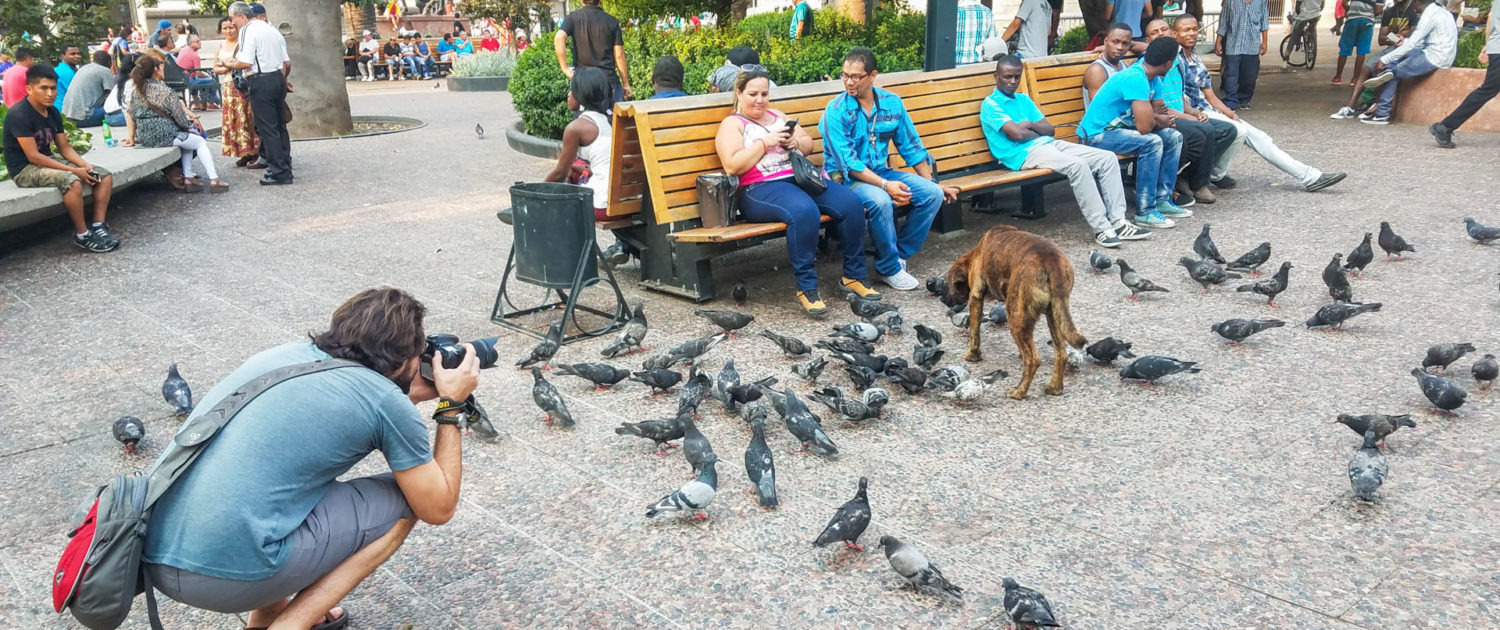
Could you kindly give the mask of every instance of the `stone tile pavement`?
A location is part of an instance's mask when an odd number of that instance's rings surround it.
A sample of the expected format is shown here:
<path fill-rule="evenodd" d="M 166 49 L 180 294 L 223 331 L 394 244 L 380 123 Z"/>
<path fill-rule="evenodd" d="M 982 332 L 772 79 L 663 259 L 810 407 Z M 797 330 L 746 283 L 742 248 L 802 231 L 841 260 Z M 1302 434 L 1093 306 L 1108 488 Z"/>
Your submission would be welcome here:
<path fill-rule="evenodd" d="M 502 367 L 484 372 L 480 393 L 504 434 L 498 442 L 466 441 L 463 507 L 448 526 L 419 526 L 401 551 L 344 602 L 361 628 L 644 627 L 992 628 L 1004 626 L 1001 579 L 1009 575 L 1048 594 L 1068 628 L 1498 628 L 1500 618 L 1500 450 L 1493 437 L 1496 394 L 1476 392 L 1455 419 L 1432 417 L 1408 372 L 1431 342 L 1472 341 L 1486 353 L 1500 348 L 1497 249 L 1467 243 L 1461 217 L 1500 224 L 1500 136 L 1468 133 L 1457 151 L 1436 150 L 1423 128 L 1328 121 L 1341 96 L 1320 72 L 1265 76 L 1250 118 L 1301 159 L 1351 177 L 1326 193 L 1307 195 L 1248 151 L 1235 164 L 1240 185 L 1174 231 L 1117 252 L 1172 292 L 1132 305 L 1114 276 L 1079 271 L 1073 317 L 1091 340 L 1114 334 L 1143 351 L 1199 361 L 1205 371 L 1148 388 L 1119 383 L 1112 370 L 1088 365 L 1069 377 L 1066 395 L 1010 402 L 997 387 L 975 408 L 896 393 L 886 418 L 863 427 L 828 426 L 844 455 L 833 461 L 792 452 L 793 438 L 771 422 L 783 507 L 759 510 L 738 464 L 749 435 L 743 423 L 706 402 L 702 428 L 721 456 L 721 493 L 706 523 L 647 522 L 644 506 L 682 483 L 688 470 L 677 455 L 657 460 L 649 443 L 614 435 L 617 423 L 666 416 L 674 403 L 634 385 L 596 394 L 574 379 L 554 377 L 580 424 L 574 432 L 544 426 L 528 395 L 530 375 Z M 200 393 L 252 353 L 322 327 L 335 304 L 360 289 L 385 283 L 410 289 L 430 307 L 428 329 L 474 337 L 499 334 L 502 356 L 516 356 L 533 343 L 486 321 L 510 239 L 493 217 L 512 181 L 537 179 L 549 165 L 514 154 L 497 137 L 476 140 L 473 123 L 500 130 L 515 119 L 508 95 L 452 94 L 420 86 L 354 90 L 355 113 L 416 116 L 430 123 L 423 131 L 372 138 L 297 144 L 298 186 L 264 190 L 236 170 L 230 195 L 186 197 L 143 187 L 121 197 L 110 221 L 125 246 L 106 257 L 76 252 L 59 223 L 12 235 L 0 264 L 0 464 L 10 482 L 0 486 L 0 628 L 72 627 L 47 609 L 47 580 L 75 504 L 101 479 L 147 466 L 177 426 L 157 390 L 171 361 Z M 1346 251 L 1387 219 L 1420 250 L 1405 263 L 1373 263 L 1354 291 L 1386 307 L 1334 335 L 1309 334 L 1297 324 L 1327 299 L 1317 275 L 1332 253 Z M 1206 220 L 1225 254 L 1236 255 L 1265 240 L 1296 267 L 1279 311 L 1223 288 L 1201 297 L 1175 264 Z M 732 255 L 718 265 L 722 287 L 741 277 L 751 286 L 756 325 L 811 338 L 851 318 L 837 301 L 829 323 L 810 322 L 796 312 L 780 244 Z M 1329 421 L 1342 411 L 1415 413 L 1420 426 L 1390 438 L 1391 477 L 1375 506 L 1352 502 L 1344 468 L 1357 437 Z M 904 590 L 874 543 L 885 533 L 913 542 L 968 591 L 960 607 Z M 865 475 L 875 516 L 862 554 L 807 544 Z M 626 295 L 644 300 L 653 329 L 646 345 L 664 349 L 711 330 L 684 301 L 638 289 L 626 269 Z M 1091 243 L 1063 187 L 1052 187 L 1052 216 L 1023 226 L 1056 239 L 1083 271 Z M 713 370 L 732 354 L 745 378 L 792 375 L 768 342 L 744 335 L 704 357 Z M 970 231 L 934 238 L 912 264 L 919 277 L 937 274 L 1001 217 L 969 214 Z M 1230 316 L 1275 316 L 1292 324 L 1228 348 L 1207 327 Z M 944 331 L 950 363 L 963 351 L 938 302 L 919 294 L 889 295 L 909 316 Z M 107 433 L 110 420 L 125 413 L 145 418 L 149 434 L 138 455 L 125 456 Z M 172 627 L 236 628 L 241 619 L 167 605 Z M 986 370 L 1019 366 L 1009 337 L 997 329 L 985 334 Z M 593 360 L 600 342 L 568 345 L 558 360 Z M 881 341 L 881 353 L 908 355 L 910 335 Z M 385 463 L 377 455 L 350 474 L 378 473 Z M 1469 387 L 1467 358 L 1452 370 Z M 828 369 L 825 382 L 844 384 L 840 369 Z M 139 604 L 129 627 L 145 627 Z"/>

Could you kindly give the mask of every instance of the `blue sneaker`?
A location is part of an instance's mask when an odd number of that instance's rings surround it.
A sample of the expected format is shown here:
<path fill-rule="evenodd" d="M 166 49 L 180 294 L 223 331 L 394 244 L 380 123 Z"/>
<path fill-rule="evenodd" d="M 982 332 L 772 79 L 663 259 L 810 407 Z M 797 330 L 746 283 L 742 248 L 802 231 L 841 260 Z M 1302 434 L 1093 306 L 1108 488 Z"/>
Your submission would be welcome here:
<path fill-rule="evenodd" d="M 1191 217 L 1195 214 L 1191 211 L 1167 200 L 1159 200 L 1157 206 L 1157 212 L 1166 217 L 1173 219 L 1181 219 Z"/>
<path fill-rule="evenodd" d="M 1165 218 L 1160 212 L 1153 210 L 1144 214 L 1136 213 L 1133 218 L 1133 223 L 1137 226 L 1144 228 L 1169 229 L 1175 227 L 1175 222 L 1170 219 Z"/>

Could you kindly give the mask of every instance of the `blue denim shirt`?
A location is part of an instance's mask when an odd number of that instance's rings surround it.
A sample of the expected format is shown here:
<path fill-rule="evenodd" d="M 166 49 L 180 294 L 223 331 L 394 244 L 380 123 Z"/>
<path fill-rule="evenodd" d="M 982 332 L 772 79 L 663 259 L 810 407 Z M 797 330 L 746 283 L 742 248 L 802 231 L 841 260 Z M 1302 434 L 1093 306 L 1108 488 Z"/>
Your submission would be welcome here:
<path fill-rule="evenodd" d="M 830 173 L 839 172 L 848 182 L 849 172 L 888 167 L 889 143 L 894 142 L 899 153 L 909 166 L 924 162 L 932 164 L 933 160 L 923 145 L 900 97 L 894 93 L 874 87 L 875 105 L 867 115 L 855 97 L 843 92 L 830 101 L 818 126 L 822 137 L 825 161 L 824 168 Z"/>

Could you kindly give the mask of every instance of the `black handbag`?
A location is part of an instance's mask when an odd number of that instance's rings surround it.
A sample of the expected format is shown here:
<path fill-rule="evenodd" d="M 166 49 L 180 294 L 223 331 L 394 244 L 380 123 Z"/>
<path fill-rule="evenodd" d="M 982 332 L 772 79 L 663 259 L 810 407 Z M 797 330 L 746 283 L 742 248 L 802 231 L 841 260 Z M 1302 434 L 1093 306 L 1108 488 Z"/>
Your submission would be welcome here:
<path fill-rule="evenodd" d="M 816 197 L 827 190 L 828 182 L 820 168 L 815 165 L 799 151 L 790 151 L 790 157 L 794 182 L 808 195 Z"/>

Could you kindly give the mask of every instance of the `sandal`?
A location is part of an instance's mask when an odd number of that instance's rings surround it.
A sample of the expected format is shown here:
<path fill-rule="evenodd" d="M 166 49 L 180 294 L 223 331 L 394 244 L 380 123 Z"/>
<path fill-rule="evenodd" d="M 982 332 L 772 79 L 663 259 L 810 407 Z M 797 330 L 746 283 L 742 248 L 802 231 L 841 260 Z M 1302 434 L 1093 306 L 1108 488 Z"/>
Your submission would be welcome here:
<path fill-rule="evenodd" d="M 329 613 L 325 613 L 323 622 L 312 626 L 310 630 L 341 630 L 347 626 L 350 614 L 345 609 L 342 615 L 331 619 Z M 242 630 L 268 630 L 264 627 L 251 627 L 247 626 Z"/>
<path fill-rule="evenodd" d="M 184 177 L 182 180 L 183 185 L 181 189 L 184 194 L 194 194 L 202 191 L 204 187 L 199 183 L 197 177 Z"/>
<path fill-rule="evenodd" d="M 228 184 L 218 180 L 215 180 L 209 183 L 209 190 L 211 194 L 220 194 L 228 191 L 230 187 Z"/>
<path fill-rule="evenodd" d="M 258 159 L 258 155 L 253 154 L 241 157 L 236 161 L 236 167 L 245 167 L 252 162 Z"/>

